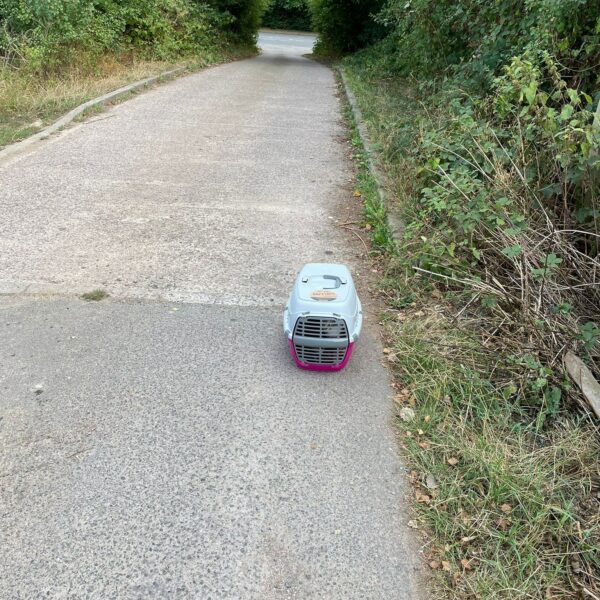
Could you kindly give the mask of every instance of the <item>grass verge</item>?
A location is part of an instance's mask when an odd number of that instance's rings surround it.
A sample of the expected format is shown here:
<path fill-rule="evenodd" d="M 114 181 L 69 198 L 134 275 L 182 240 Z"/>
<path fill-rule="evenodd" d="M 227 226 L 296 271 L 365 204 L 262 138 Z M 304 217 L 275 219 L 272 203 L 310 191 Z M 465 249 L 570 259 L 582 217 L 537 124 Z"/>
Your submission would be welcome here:
<path fill-rule="evenodd" d="M 217 52 L 211 52 L 201 56 L 186 57 L 176 61 L 144 60 L 130 53 L 118 55 L 109 54 L 93 60 L 81 55 L 77 63 L 66 66 L 58 73 L 41 76 L 23 69 L 14 69 L 7 67 L 0 69 L 0 148 L 34 134 L 68 111 L 82 103 L 132 82 L 143 79 L 180 66 L 195 70 L 235 59 L 253 55 L 256 48 L 241 46 Z"/>
<path fill-rule="evenodd" d="M 379 165 L 386 175 L 390 207 L 382 206 L 350 110 L 344 108 L 355 151 L 358 191 L 365 201 L 365 214 L 379 268 L 386 273 L 379 286 L 388 306 L 382 316 L 387 340 L 386 354 L 396 379 L 397 425 L 414 492 L 415 525 L 424 532 L 426 560 L 434 576 L 434 598 L 600 598 L 600 448 L 597 427 L 586 413 L 577 411 L 572 405 L 528 407 L 519 391 L 498 385 L 499 373 L 510 369 L 474 307 L 471 295 L 428 278 L 416 277 L 409 265 L 419 259 L 411 254 L 411 247 L 391 239 L 385 213 L 387 208 L 409 215 L 416 168 L 407 157 L 419 133 L 417 116 L 426 114 L 430 107 L 415 100 L 409 82 L 374 79 L 358 59 L 349 63 L 346 70 L 374 140 L 380 147 Z"/>

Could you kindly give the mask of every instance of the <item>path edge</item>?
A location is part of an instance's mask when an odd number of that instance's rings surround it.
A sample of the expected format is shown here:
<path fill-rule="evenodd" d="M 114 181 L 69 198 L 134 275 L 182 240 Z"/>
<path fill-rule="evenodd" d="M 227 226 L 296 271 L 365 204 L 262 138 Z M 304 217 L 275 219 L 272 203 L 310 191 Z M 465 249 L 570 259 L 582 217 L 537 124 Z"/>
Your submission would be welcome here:
<path fill-rule="evenodd" d="M 181 66 L 129 84 L 95 98 L 89 100 L 72 109 L 61 117 L 40 131 L 22 140 L 11 144 L 0 150 L 0 167 L 4 164 L 7 159 L 19 154 L 31 146 L 38 142 L 46 139 L 74 121 L 78 116 L 88 109 L 95 106 L 103 105 L 112 100 L 161 80 L 172 78 L 188 70 L 188 66 Z"/>
<path fill-rule="evenodd" d="M 345 94 L 353 114 L 357 129 L 367 156 L 368 167 L 376 184 L 377 193 L 382 204 L 385 207 L 387 220 L 394 240 L 398 241 L 403 233 L 405 226 L 401 219 L 395 215 L 390 211 L 384 184 L 385 177 L 378 165 L 375 158 L 376 154 L 375 148 L 370 137 L 366 123 L 364 119 L 356 97 L 352 90 L 344 69 L 342 65 L 337 65 L 337 69 L 344 87 Z"/>

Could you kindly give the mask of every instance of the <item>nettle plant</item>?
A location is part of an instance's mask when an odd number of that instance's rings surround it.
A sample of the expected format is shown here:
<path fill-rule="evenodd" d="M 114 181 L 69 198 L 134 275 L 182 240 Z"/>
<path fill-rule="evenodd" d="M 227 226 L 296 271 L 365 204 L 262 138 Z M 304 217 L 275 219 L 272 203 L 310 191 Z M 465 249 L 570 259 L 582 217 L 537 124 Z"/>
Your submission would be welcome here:
<path fill-rule="evenodd" d="M 515 387 L 515 371 L 521 378 L 516 386 L 524 399 L 557 407 L 556 395 L 564 386 L 559 363 L 565 348 L 574 348 L 589 361 L 598 364 L 597 327 L 594 321 L 600 301 L 598 207 L 599 134 L 594 122 L 591 97 L 568 85 L 549 53 L 530 54 L 514 58 L 494 82 L 494 94 L 487 100 L 452 99 L 452 120 L 435 129 L 428 127 L 418 146 L 416 160 L 420 164 L 415 216 L 407 229 L 407 242 L 420 259 L 416 269 L 437 275 L 451 287 L 468 291 L 487 315 L 488 344 L 501 339 L 504 347 L 537 349 L 532 360 L 506 362 L 506 390 Z M 546 369 L 544 377 L 539 377 L 539 368 Z"/>

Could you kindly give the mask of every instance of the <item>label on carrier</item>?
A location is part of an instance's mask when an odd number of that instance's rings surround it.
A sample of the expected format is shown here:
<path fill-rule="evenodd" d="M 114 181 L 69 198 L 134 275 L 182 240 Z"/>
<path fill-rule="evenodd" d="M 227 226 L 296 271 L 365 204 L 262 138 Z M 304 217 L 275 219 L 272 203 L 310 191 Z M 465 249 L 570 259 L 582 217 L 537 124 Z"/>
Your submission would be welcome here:
<path fill-rule="evenodd" d="M 323 289 L 319 290 L 316 290 L 311 293 L 311 297 L 315 300 L 334 300 L 337 298 L 337 294 L 335 291 L 327 289 Z"/>

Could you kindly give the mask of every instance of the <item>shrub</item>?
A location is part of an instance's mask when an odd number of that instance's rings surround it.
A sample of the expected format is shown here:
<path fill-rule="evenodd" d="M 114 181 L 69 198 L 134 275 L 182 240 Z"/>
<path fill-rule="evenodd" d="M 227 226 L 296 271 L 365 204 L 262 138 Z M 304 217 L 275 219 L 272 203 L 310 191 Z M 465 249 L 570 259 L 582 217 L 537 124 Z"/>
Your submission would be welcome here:
<path fill-rule="evenodd" d="M 388 0 L 375 19 L 387 28 L 389 33 L 386 43 L 385 58 L 389 69 L 401 75 L 413 74 L 421 79 L 438 75 L 449 68 L 453 72 L 462 71 L 466 79 L 490 85 L 504 64 L 527 49 L 546 50 L 571 62 L 593 64 L 594 57 L 598 59 L 600 32 L 598 25 L 600 6 L 596 0 L 499 0 L 495 2 L 480 0 Z"/>
<path fill-rule="evenodd" d="M 315 0 L 310 0 L 313 28 L 319 33 L 318 52 L 336 55 L 354 51 L 367 45 L 380 38 L 383 33 L 383 27 L 372 18 L 381 10 L 383 0 Z"/>
<path fill-rule="evenodd" d="M 263 18 L 263 25 L 266 27 L 304 31 L 309 31 L 311 28 L 311 16 L 307 0 L 273 0 Z"/>
<path fill-rule="evenodd" d="M 585 399 L 562 365 L 566 350 L 574 351 L 600 379 L 600 256 L 600 115 L 600 74 L 600 3 L 588 0 L 388 0 L 376 18 L 388 33 L 384 39 L 344 60 L 387 176 L 388 210 L 399 210 L 406 228 L 387 260 L 380 258 L 387 275 L 382 287 L 388 301 L 389 359 L 399 377 L 397 403 L 409 402 L 415 419 L 401 424 L 420 516 L 430 533 L 428 558 L 449 598 L 579 598 L 583 592 L 597 596 L 600 534 L 597 517 L 598 429 Z M 375 248 L 389 248 L 377 238 L 381 231 L 365 206 Z"/>
<path fill-rule="evenodd" d="M 229 37 L 244 43 L 253 43 L 264 6 L 264 0 L 215 0 L 210 3 L 197 0 L 0 0 L 0 55 L 5 65 L 27 66 L 34 71 L 51 71 L 75 59 L 83 52 L 100 54 L 107 51 L 135 51 L 146 58 L 169 58 L 219 45 Z"/>
<path fill-rule="evenodd" d="M 254 41 L 264 13 L 267 7 L 268 0 L 209 0 L 211 5 L 215 7 L 220 12 L 225 14 L 229 20 L 229 29 L 239 41 L 249 43 Z"/>

